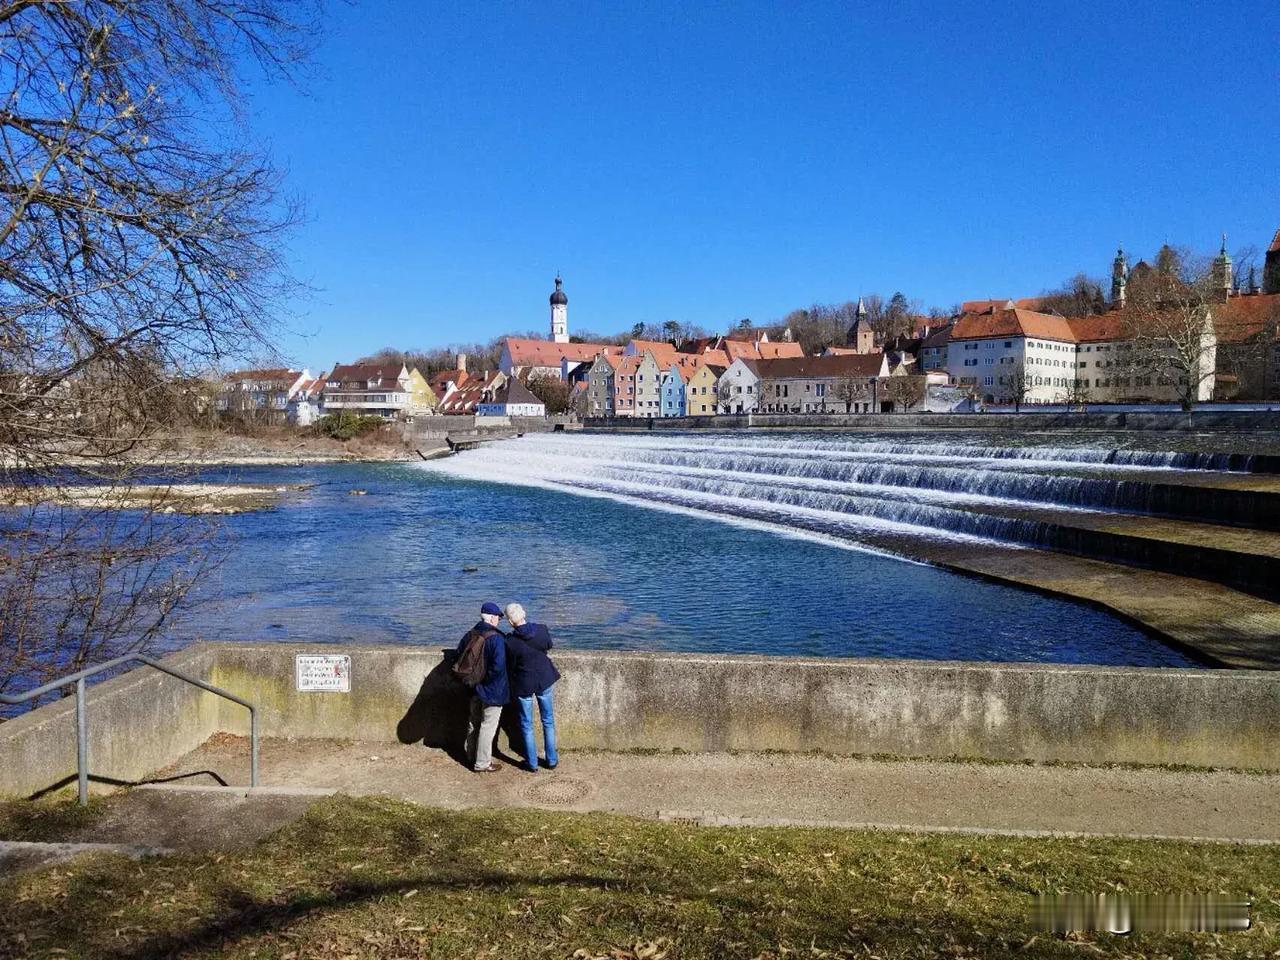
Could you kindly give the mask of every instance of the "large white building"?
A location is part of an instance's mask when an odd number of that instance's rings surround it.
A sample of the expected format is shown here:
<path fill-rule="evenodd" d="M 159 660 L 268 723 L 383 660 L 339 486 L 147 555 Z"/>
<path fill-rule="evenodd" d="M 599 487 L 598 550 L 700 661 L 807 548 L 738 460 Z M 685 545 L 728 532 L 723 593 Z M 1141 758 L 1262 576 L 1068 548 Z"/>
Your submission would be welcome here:
<path fill-rule="evenodd" d="M 947 346 L 947 371 L 953 383 L 988 405 L 1018 401 L 1030 405 L 1071 402 L 1170 402 L 1179 399 L 1183 385 L 1181 375 L 1154 373 L 1150 362 L 1139 363 L 1133 333 L 1135 321 L 1123 308 L 1099 315 L 1070 319 L 1018 308 L 1010 301 L 963 314 L 954 323 Z M 1201 401 L 1213 399 L 1216 340 L 1213 315 L 1231 312 L 1225 304 L 1206 313 L 1199 357 L 1203 372 L 1198 376 L 1194 395 Z"/>

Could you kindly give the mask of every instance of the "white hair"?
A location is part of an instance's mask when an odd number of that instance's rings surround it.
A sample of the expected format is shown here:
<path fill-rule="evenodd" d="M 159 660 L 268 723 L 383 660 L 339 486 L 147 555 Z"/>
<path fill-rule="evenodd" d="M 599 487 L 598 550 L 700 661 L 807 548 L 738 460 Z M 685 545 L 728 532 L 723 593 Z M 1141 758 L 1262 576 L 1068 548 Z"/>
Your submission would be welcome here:
<path fill-rule="evenodd" d="M 522 622 L 527 621 L 527 615 L 525 610 L 521 604 L 514 602 L 507 604 L 505 610 L 506 618 L 514 625 L 518 621 Z"/>

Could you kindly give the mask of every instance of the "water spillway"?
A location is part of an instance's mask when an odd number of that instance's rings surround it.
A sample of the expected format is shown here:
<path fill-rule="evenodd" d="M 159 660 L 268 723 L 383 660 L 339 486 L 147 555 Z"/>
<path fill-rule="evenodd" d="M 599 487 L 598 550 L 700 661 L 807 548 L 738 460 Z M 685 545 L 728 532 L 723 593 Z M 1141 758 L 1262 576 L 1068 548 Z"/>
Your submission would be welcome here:
<path fill-rule="evenodd" d="M 913 544 L 943 541 L 1046 549 L 1216 582 L 1271 600 L 1280 600 L 1280 479 L 1266 472 L 1267 462 L 1248 455 L 1210 452 L 1137 450 L 1091 445 L 999 445 L 837 435 L 690 435 L 538 435 L 460 455 L 428 467 L 470 479 L 539 486 L 768 525 L 784 532 L 805 531 L 862 547 L 914 556 Z"/>

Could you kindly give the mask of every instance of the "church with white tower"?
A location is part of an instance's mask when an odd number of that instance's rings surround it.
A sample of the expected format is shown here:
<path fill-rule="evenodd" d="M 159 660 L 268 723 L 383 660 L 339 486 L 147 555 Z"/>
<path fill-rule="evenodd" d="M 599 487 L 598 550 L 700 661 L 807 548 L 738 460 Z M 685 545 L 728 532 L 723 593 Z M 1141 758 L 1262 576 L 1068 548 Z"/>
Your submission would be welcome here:
<path fill-rule="evenodd" d="M 555 288 L 550 296 L 551 320 L 551 340 L 556 343 L 569 343 L 569 337 L 567 319 L 567 297 L 562 288 L 562 279 L 558 273 L 555 279 Z"/>

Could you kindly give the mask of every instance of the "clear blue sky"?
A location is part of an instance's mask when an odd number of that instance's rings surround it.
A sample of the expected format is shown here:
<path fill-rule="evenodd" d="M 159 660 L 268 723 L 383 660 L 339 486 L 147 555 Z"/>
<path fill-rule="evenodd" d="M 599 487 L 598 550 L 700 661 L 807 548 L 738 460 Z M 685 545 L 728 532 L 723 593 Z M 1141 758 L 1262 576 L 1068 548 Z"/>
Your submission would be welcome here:
<path fill-rule="evenodd" d="M 564 272 L 572 330 L 618 331 L 642 320 L 682 319 L 716 329 L 744 316 L 765 323 L 798 306 L 896 290 L 940 306 L 975 297 L 1033 295 L 1080 270 L 1105 274 L 1118 241 L 1147 256 L 1165 239 L 1209 249 L 1226 229 L 1233 249 L 1250 242 L 1264 248 L 1280 223 L 1280 4 L 1276 0 L 1130 3 L 939 2 L 831 3 L 421 3 L 368 0 L 330 4 L 314 77 L 300 90 L 277 86 L 255 91 L 250 118 L 309 207 L 310 221 L 292 238 L 292 262 L 318 294 L 300 307 L 285 353 L 314 370 L 388 345 L 423 347 L 545 327 L 553 275 Z"/>

